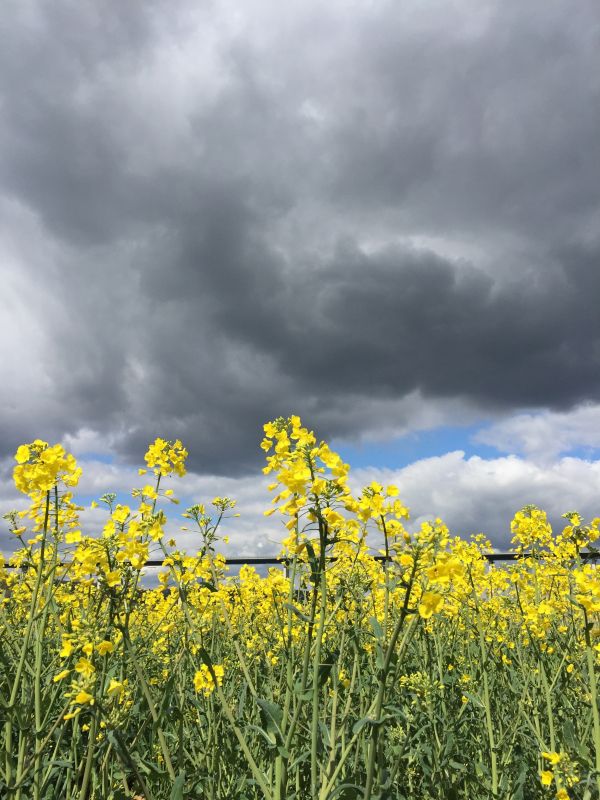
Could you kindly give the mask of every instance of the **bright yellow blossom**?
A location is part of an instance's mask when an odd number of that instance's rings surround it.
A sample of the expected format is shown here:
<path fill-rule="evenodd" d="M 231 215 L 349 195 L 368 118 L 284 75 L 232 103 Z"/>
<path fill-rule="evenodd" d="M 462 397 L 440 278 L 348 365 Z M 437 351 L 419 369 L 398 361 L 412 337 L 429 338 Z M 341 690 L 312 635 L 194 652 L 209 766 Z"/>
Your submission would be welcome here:
<path fill-rule="evenodd" d="M 74 702 L 81 705 L 86 704 L 93 705 L 95 701 L 93 695 L 83 690 L 81 690 L 75 695 Z"/>
<path fill-rule="evenodd" d="M 424 592 L 418 606 L 419 615 L 425 619 L 430 618 L 433 614 L 438 612 L 442 607 L 444 603 L 444 600 L 443 596 L 432 592 Z"/>
<path fill-rule="evenodd" d="M 213 670 L 216 680 L 216 684 L 210 671 L 207 665 L 202 664 L 194 676 L 194 687 L 197 692 L 201 692 L 206 696 L 210 695 L 214 690 L 217 684 L 221 687 L 224 674 L 224 670 L 223 666 L 217 664 L 213 665 Z"/>

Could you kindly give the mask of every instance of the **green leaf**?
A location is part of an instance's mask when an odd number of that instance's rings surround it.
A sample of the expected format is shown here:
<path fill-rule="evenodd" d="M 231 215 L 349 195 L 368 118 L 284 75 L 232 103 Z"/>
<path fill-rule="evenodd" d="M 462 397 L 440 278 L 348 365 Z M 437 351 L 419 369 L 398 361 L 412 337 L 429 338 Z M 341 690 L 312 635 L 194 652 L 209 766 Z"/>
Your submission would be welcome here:
<path fill-rule="evenodd" d="M 177 674 L 174 671 L 163 685 L 163 696 L 159 708 L 159 715 L 161 716 L 167 709 L 167 704 L 172 703 L 172 699 L 174 695 L 173 688 Z M 172 704 L 168 710 L 168 716 L 173 720 L 178 719 L 181 713 L 179 709 Z"/>
<path fill-rule="evenodd" d="M 269 748 L 274 748 L 276 745 L 276 737 L 273 735 L 269 735 L 264 729 L 257 725 L 253 724 L 247 724 L 245 727 L 246 730 L 252 730 L 259 734 L 263 737 Z"/>
<path fill-rule="evenodd" d="M 308 687 L 302 690 L 302 685 L 300 680 L 297 680 L 294 686 L 294 693 L 300 701 L 309 701 L 312 697 L 312 688 Z"/>
<path fill-rule="evenodd" d="M 139 771 L 146 775 L 150 776 L 151 775 L 156 778 L 163 778 L 167 776 L 166 770 L 159 768 L 153 763 L 144 759 L 139 754 L 135 753 L 132 756 Z"/>
<path fill-rule="evenodd" d="M 338 786 L 328 795 L 327 800 L 335 800 L 337 797 L 340 800 L 360 800 L 364 794 L 364 788 L 355 784 L 345 783 Z"/>
<path fill-rule="evenodd" d="M 370 617 L 369 622 L 374 632 L 377 639 L 381 641 L 384 639 L 384 633 L 380 623 L 379 622 L 376 617 Z"/>
<path fill-rule="evenodd" d="M 280 754 L 285 758 L 289 758 L 289 754 L 284 746 L 284 738 L 280 727 L 283 717 L 283 711 L 280 706 L 270 701 L 257 697 L 255 699 L 260 709 L 262 721 L 268 735 L 268 739 L 272 745 L 276 746 Z"/>
<path fill-rule="evenodd" d="M 464 695 L 476 706 L 483 709 L 485 708 L 485 706 L 481 699 L 477 696 L 464 690 Z"/>
<path fill-rule="evenodd" d="M 53 761 L 48 762 L 47 767 L 59 767 L 65 769 L 73 769 L 75 765 L 74 764 L 73 760 L 63 759 L 51 760 Z"/>
<path fill-rule="evenodd" d="M 283 604 L 284 607 L 289 609 L 298 617 L 305 622 L 310 623 L 310 617 L 306 615 L 302 612 L 294 605 L 287 602 Z"/>
<path fill-rule="evenodd" d="M 319 687 L 322 687 L 329 677 L 332 669 L 339 656 L 339 651 L 333 651 L 325 656 L 324 661 L 319 664 L 318 673 L 318 683 Z"/>
<path fill-rule="evenodd" d="M 247 684 L 244 682 L 240 689 L 238 700 L 238 718 L 242 720 L 245 703 L 247 698 L 248 688 Z"/>
<path fill-rule="evenodd" d="M 289 766 L 289 770 L 290 774 L 299 764 L 309 760 L 311 756 L 310 750 L 306 750 L 301 753 Z"/>
<path fill-rule="evenodd" d="M 266 717 L 268 722 L 278 730 L 283 717 L 283 711 L 280 706 L 270 701 L 258 697 L 254 699 Z"/>
<path fill-rule="evenodd" d="M 368 726 L 376 727 L 384 725 L 386 721 L 385 719 L 377 720 L 373 718 L 369 717 L 364 717 L 357 721 L 353 726 L 352 730 L 354 734 L 358 733 L 363 727 Z"/>
<path fill-rule="evenodd" d="M 318 726 L 319 738 L 321 746 L 321 749 L 325 749 L 329 750 L 331 746 L 331 743 L 329 727 L 322 720 L 318 720 Z"/>
<path fill-rule="evenodd" d="M 209 654 L 204 647 L 199 647 L 198 651 L 197 651 L 202 661 L 208 668 L 212 675 L 213 667 L 211 658 Z"/>
<path fill-rule="evenodd" d="M 311 542 L 307 540 L 306 544 L 306 548 L 309 558 L 309 562 L 311 570 L 311 580 L 315 586 L 319 580 L 319 562 L 316 556 L 314 548 Z"/>
<path fill-rule="evenodd" d="M 185 771 L 180 771 L 173 785 L 170 797 L 170 800 L 184 800 Z"/>

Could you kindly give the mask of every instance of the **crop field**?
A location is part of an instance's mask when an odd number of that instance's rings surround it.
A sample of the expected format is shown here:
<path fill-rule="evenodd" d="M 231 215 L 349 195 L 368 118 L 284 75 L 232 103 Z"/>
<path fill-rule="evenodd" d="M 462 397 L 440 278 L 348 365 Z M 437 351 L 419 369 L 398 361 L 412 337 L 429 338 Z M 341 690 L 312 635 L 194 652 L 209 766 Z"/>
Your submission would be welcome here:
<path fill-rule="evenodd" d="M 185 510 L 188 525 L 197 529 L 198 553 L 181 552 L 165 533 L 166 508 L 177 501 L 164 479 L 186 473 L 183 443 L 157 439 L 148 450 L 131 506 L 115 504 L 116 495 L 103 496 L 107 516 L 103 530 L 90 537 L 82 531 L 74 491 L 81 472 L 71 454 L 39 440 L 17 448 L 14 478 L 17 488 L 30 498 L 29 509 L 5 515 L 8 530 L 21 544 L 9 563 L 0 560 L 0 797 L 10 800 L 541 800 L 600 799 L 600 717 L 597 698 L 600 663 L 600 575 L 593 561 L 582 558 L 600 537 L 600 517 L 587 522 L 574 512 L 565 514 L 564 530 L 553 532 L 543 511 L 530 505 L 515 514 L 512 524 L 512 547 L 519 560 L 499 567 L 485 559 L 492 546 L 481 533 L 468 541 L 453 535 L 439 518 L 409 533 L 398 487 L 370 483 L 357 497 L 348 488 L 349 467 L 294 416 L 265 424 L 266 473 L 272 477 L 270 514 L 279 514 L 288 531 L 280 554 L 289 559 L 288 573 L 273 568 L 265 578 L 246 565 L 232 578 L 219 551 L 222 522 L 234 513 L 235 501 L 223 496 Z M 160 557 L 159 588 L 142 589 L 144 562 Z"/>

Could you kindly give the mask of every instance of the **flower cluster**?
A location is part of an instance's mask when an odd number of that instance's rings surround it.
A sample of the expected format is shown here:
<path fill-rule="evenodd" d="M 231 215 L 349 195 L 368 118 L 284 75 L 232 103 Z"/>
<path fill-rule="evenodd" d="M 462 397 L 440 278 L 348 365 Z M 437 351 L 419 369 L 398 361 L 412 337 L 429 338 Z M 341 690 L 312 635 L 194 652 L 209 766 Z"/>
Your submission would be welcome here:
<path fill-rule="evenodd" d="M 70 454 L 66 454 L 62 446 L 58 444 L 50 447 L 47 442 L 38 439 L 30 444 L 19 446 L 15 455 L 17 465 L 14 469 L 13 476 L 16 487 L 22 492 L 34 498 L 41 493 L 49 492 L 59 481 L 70 487 L 77 486 L 81 474 L 81 468 L 78 468 L 74 457 Z"/>
<path fill-rule="evenodd" d="M 185 475 L 185 463 L 188 453 L 179 440 L 173 442 L 157 438 L 149 448 L 145 455 L 145 460 L 149 468 L 154 470 L 155 475 L 168 476 L 174 473 L 181 477 Z"/>
<path fill-rule="evenodd" d="M 224 667 L 218 664 L 212 665 L 212 669 L 205 664 L 202 664 L 199 670 L 195 672 L 193 683 L 196 692 L 201 692 L 205 696 L 209 696 L 215 689 L 217 685 L 221 686 L 223 681 L 224 671 Z"/>

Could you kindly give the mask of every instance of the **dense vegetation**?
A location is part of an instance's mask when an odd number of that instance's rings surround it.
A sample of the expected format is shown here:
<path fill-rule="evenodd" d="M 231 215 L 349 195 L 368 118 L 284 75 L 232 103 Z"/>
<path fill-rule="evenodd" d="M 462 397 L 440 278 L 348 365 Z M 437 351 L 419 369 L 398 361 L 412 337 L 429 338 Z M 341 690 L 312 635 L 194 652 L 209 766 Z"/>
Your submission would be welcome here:
<path fill-rule="evenodd" d="M 274 569 L 264 578 L 247 566 L 233 579 L 218 554 L 219 526 L 236 504 L 226 497 L 190 507 L 184 515 L 198 528 L 198 553 L 180 553 L 164 534 L 166 517 L 160 503 L 177 502 L 164 480 L 184 473 L 186 452 L 181 443 L 156 440 L 145 457 L 155 481 L 132 492 L 136 507 L 115 504 L 116 495 L 104 495 L 108 516 L 102 533 L 84 537 L 72 491 L 81 473 L 72 456 L 39 440 L 17 449 L 15 483 L 31 500 L 29 509 L 5 515 L 21 546 L 9 565 L 0 562 L 0 795 L 11 800 L 78 800 L 289 799 L 522 800 L 600 798 L 600 723 L 598 705 L 600 580 L 596 566 L 580 557 L 600 535 L 600 518 L 586 525 L 576 513 L 566 514 L 566 528 L 555 537 L 542 511 L 530 506 L 517 513 L 512 524 L 514 550 L 523 557 L 510 566 L 494 567 L 484 558 L 491 545 L 481 534 L 469 541 L 452 536 L 440 519 L 409 533 L 403 521 L 409 517 L 395 487 L 371 483 L 357 498 L 348 490 L 348 466 L 294 417 L 266 424 L 263 444 L 275 494 L 270 512 L 283 515 L 288 532 L 281 554 L 289 559 L 289 572 Z M 160 588 L 141 591 L 144 562 L 161 553 Z M 384 562 L 376 561 L 366 546 L 366 535 L 378 534 Z"/>

